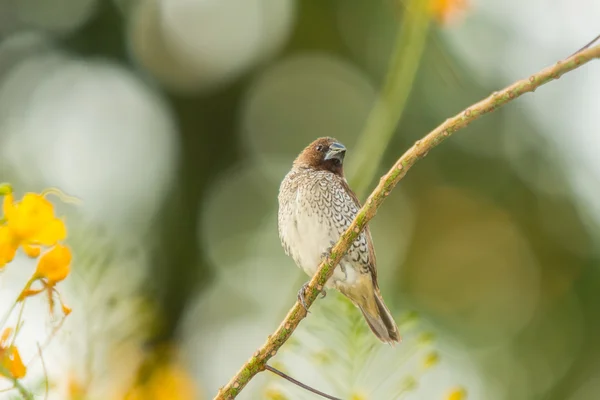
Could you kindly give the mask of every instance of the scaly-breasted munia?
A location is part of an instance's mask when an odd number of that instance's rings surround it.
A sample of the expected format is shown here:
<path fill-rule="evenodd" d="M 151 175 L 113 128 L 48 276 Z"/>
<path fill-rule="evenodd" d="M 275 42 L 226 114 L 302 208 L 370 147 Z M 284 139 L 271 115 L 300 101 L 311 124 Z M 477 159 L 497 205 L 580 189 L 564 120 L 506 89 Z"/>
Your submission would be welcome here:
<path fill-rule="evenodd" d="M 311 276 L 315 273 L 320 263 L 343 233 L 348 228 L 361 207 L 359 200 L 349 187 L 343 172 L 343 164 L 346 148 L 333 138 L 325 137 L 316 140 L 303 150 L 293 163 L 293 167 L 281 183 L 279 194 L 279 208 L 278 219 L 279 235 L 286 254 L 292 257 L 297 265 Z M 362 312 L 371 330 L 381 341 L 389 343 L 400 341 L 400 336 L 395 322 L 383 300 L 378 286 L 375 253 L 369 228 L 366 227 L 336 267 L 333 275 L 326 284 L 326 288 L 336 288 L 353 302 Z M 299 299 L 306 308 L 304 300 L 305 284 L 298 294 Z"/>

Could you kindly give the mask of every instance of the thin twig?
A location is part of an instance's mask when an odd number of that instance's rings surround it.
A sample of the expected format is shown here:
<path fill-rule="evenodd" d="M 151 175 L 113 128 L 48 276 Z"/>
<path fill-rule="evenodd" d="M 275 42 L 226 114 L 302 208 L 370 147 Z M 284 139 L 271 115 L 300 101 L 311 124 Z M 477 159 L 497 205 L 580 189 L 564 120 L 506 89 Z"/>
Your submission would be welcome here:
<path fill-rule="evenodd" d="M 45 394 L 44 399 L 47 400 L 49 393 L 49 379 L 48 377 L 46 365 L 43 356 L 41 347 L 38 341 L 36 344 L 38 349 L 38 353 L 41 361 L 42 368 L 44 373 L 45 381 Z"/>
<path fill-rule="evenodd" d="M 20 308 L 16 324 L 15 325 L 15 331 L 12 337 L 12 339 L 10 344 L 11 348 L 15 344 L 16 338 L 22 327 L 24 322 L 22 321 L 23 313 L 24 313 L 25 301 L 22 301 L 21 308 Z"/>
<path fill-rule="evenodd" d="M 571 57 L 576 54 L 577 54 L 586 49 L 587 49 L 600 39 L 600 34 L 597 36 L 592 40 L 584 46 L 569 56 L 570 57 Z"/>
<path fill-rule="evenodd" d="M 0 328 L 4 327 L 4 326 L 10 317 L 10 316 L 14 310 L 18 303 L 18 301 L 15 301 L 3 316 L 1 320 L 0 321 Z"/>
<path fill-rule="evenodd" d="M 270 371 L 275 374 L 304 389 L 325 398 L 332 400 L 341 400 L 341 399 L 329 395 L 311 387 L 302 383 L 286 374 L 274 368 L 267 364 L 266 363 L 265 369 Z"/>
<path fill-rule="evenodd" d="M 549 82 L 559 78 L 566 73 L 580 67 L 593 59 L 600 58 L 600 46 L 586 49 L 535 74 L 526 79 L 520 80 L 498 92 L 493 93 L 485 99 L 469 107 L 455 116 L 450 118 L 412 146 L 382 178 L 357 215 L 351 225 L 340 238 L 327 259 L 322 262 L 305 291 L 305 301 L 309 308 L 320 293 L 325 283 L 333 274 L 334 266 L 338 264 L 356 238 L 374 216 L 385 199 L 413 165 L 428 154 L 428 152 L 456 132 L 482 116 Z M 303 306 L 297 301 L 276 330 L 255 353 L 217 394 L 215 400 L 234 399 L 254 376 L 265 369 L 268 361 L 288 339 L 301 321 L 307 314 Z"/>
<path fill-rule="evenodd" d="M 46 349 L 50 344 L 56 335 L 63 325 L 67 317 L 68 316 L 63 316 L 63 317 L 60 321 L 53 329 L 48 337 L 45 342 L 41 345 L 42 351 Z M 39 354 L 35 353 L 32 357 L 26 364 L 27 368 L 34 362 L 39 355 Z"/>

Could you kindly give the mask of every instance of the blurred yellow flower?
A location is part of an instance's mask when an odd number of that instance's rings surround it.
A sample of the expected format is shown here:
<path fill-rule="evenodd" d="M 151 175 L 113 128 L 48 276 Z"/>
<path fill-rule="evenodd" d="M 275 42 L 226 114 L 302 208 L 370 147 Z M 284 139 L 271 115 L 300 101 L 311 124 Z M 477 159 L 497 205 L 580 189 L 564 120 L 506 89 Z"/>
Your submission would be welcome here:
<path fill-rule="evenodd" d="M 3 207 L 3 223 L 0 227 L 0 268 L 13 259 L 18 248 L 20 245 L 28 256 L 34 258 L 40 255 L 40 246 L 52 246 L 66 238 L 66 228 L 63 221 L 55 217 L 52 204 L 40 194 L 28 193 L 19 201 L 14 200 L 12 192 L 4 194 Z"/>
<path fill-rule="evenodd" d="M 162 366 L 156 367 L 148 378 L 143 381 L 138 383 L 124 398 L 126 400 L 194 400 L 198 399 L 194 383 L 186 371 L 182 368 L 173 364 L 168 364 Z"/>
<path fill-rule="evenodd" d="M 429 0 L 429 12 L 433 19 L 442 24 L 446 24 L 455 18 L 457 14 L 466 9 L 468 5 L 468 0 Z"/>
<path fill-rule="evenodd" d="M 79 380 L 75 374 L 70 374 L 68 379 L 67 390 L 67 398 L 70 400 L 80 400 L 84 399 L 87 391 L 87 389 L 83 383 Z"/>
<path fill-rule="evenodd" d="M 463 388 L 456 388 L 451 391 L 445 398 L 445 400 L 463 400 L 467 399 L 467 393 L 465 389 Z"/>
<path fill-rule="evenodd" d="M 14 378 L 19 379 L 25 376 L 26 372 L 26 368 L 22 361 L 19 351 L 14 345 L 8 345 L 9 339 L 12 333 L 12 328 L 6 328 L 3 333 L 0 339 L 0 365 L 11 375 L 7 378 Z M 0 375 L 3 375 L 1 371 L 0 370 Z"/>
<path fill-rule="evenodd" d="M 10 327 L 5 329 L 0 337 L 0 348 L 2 348 L 8 340 L 10 336 L 12 333 L 12 327 L 11 329 Z"/>
<path fill-rule="evenodd" d="M 18 350 L 15 346 L 10 346 L 7 350 L 0 349 L 0 357 L 2 366 L 7 369 L 10 373 L 12 378 L 20 379 L 24 377 L 26 373 L 26 368 L 22 361 L 20 354 Z"/>
<path fill-rule="evenodd" d="M 72 308 L 67 305 L 63 303 L 62 304 L 62 299 L 61 302 L 61 307 L 62 311 L 65 316 L 69 315 L 72 312 Z"/>
<path fill-rule="evenodd" d="M 18 242 L 14 238 L 8 227 L 4 226 L 0 226 L 0 269 L 2 268 L 13 259 L 18 247 Z"/>
<path fill-rule="evenodd" d="M 363 393 L 353 393 L 350 398 L 350 400 L 368 400 L 368 397 Z"/>
<path fill-rule="evenodd" d="M 265 400 L 288 400 L 288 397 L 287 397 L 279 390 L 275 388 L 271 387 L 270 387 L 265 391 L 264 396 Z"/>
<path fill-rule="evenodd" d="M 58 244 L 42 256 L 39 261 L 34 276 L 37 278 L 42 278 L 47 280 L 49 285 L 52 285 L 65 279 L 69 273 L 72 256 L 69 248 L 63 245 Z"/>
<path fill-rule="evenodd" d="M 33 193 L 27 193 L 21 201 L 14 201 L 12 194 L 5 195 L 3 205 L 4 217 L 7 221 L 7 226 L 12 232 L 16 239 L 23 243 L 34 245 L 40 245 L 51 246 L 66 238 L 66 228 L 63 221 L 55 217 L 53 207 L 51 203 L 41 195 Z"/>

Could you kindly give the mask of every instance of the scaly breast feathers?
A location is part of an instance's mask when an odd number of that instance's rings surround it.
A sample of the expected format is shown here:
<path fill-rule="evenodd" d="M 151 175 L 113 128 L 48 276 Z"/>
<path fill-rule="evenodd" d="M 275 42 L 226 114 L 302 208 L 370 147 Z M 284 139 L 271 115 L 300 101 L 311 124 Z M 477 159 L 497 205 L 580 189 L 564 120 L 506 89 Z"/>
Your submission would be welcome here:
<path fill-rule="evenodd" d="M 310 276 L 314 275 L 321 261 L 323 255 L 347 228 L 358 211 L 358 207 L 350 197 L 344 191 L 343 186 L 327 175 L 306 177 L 309 181 L 295 186 L 293 193 L 288 193 L 286 204 L 280 204 L 280 234 L 283 246 L 299 267 L 303 269 Z M 364 234 L 356 240 L 349 253 L 340 263 L 327 286 L 336 286 L 335 282 L 354 283 L 360 270 L 364 269 L 360 264 L 368 262 L 367 242 Z"/>

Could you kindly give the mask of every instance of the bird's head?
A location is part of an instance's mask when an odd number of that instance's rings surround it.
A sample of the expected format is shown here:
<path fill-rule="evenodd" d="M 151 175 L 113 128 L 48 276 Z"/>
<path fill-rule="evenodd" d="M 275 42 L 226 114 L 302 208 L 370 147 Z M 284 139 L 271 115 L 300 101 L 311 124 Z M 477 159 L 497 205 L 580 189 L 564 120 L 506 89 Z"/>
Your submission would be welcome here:
<path fill-rule="evenodd" d="M 343 177 L 343 163 L 346 151 L 345 147 L 335 139 L 330 137 L 323 137 L 314 141 L 303 150 L 294 162 L 294 166 L 302 168 L 308 168 L 318 170 L 326 170 Z"/>

